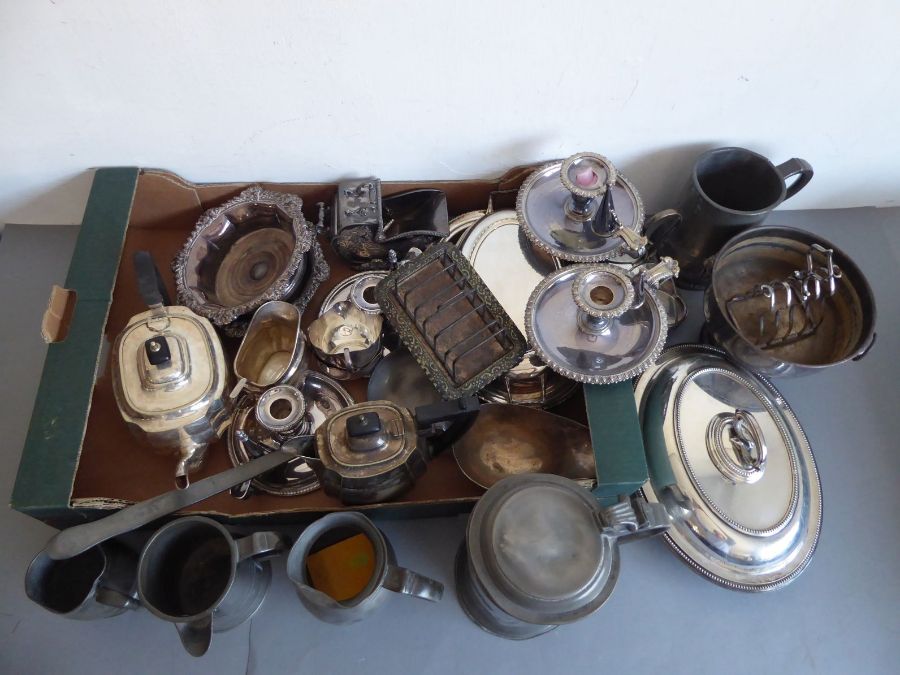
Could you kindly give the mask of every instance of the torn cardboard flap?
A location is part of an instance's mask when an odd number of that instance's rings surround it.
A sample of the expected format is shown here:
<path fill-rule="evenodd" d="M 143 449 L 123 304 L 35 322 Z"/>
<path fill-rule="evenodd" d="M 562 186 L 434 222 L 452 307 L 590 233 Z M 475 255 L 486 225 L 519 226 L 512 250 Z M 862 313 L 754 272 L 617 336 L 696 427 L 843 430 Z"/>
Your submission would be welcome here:
<path fill-rule="evenodd" d="M 75 290 L 64 288 L 54 284 L 51 291 L 47 307 L 43 316 L 41 327 L 42 339 L 49 344 L 64 341 L 68 333 L 77 298 L 77 294 Z"/>

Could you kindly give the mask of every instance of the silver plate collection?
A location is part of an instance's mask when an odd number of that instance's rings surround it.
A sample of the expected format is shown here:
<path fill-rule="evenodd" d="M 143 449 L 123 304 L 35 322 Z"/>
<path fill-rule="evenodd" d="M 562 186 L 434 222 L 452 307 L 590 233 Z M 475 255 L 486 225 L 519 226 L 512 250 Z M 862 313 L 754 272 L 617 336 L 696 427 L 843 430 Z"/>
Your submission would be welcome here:
<path fill-rule="evenodd" d="M 281 534 L 261 530 L 238 536 L 216 521 L 197 516 L 176 518 L 153 533 L 139 552 L 116 538 L 223 491 L 258 504 L 276 496 L 289 511 L 314 497 L 340 509 L 309 524 L 286 557 L 287 572 L 305 609 L 321 620 L 343 625 L 364 618 L 394 592 L 438 602 L 443 584 L 398 566 L 391 544 L 369 518 L 339 505 L 378 506 L 420 491 L 418 483 L 437 453 L 449 448 L 462 475 L 485 490 L 473 509 L 454 567 L 458 601 L 472 622 L 503 639 L 527 639 L 589 616 L 607 601 L 618 579 L 619 544 L 658 534 L 695 572 L 728 589 L 756 592 L 777 589 L 796 579 L 812 560 L 823 523 L 819 472 L 806 435 L 788 404 L 767 378 L 811 372 L 863 357 L 875 343 L 875 299 L 862 272 L 841 249 L 805 231 L 719 222 L 714 256 L 696 259 L 713 245 L 686 226 L 692 212 L 669 209 L 647 219 L 637 187 L 603 154 L 583 152 L 539 166 L 479 204 L 457 204 L 458 192 L 425 187 L 397 192 L 374 177 L 342 182 L 311 225 L 298 195 L 253 186 L 203 213 L 172 265 L 180 305 L 169 303 L 162 278 L 145 251 L 136 257 L 139 290 L 149 309 L 131 318 L 113 347 L 114 392 L 122 419 L 143 445 L 177 455 L 177 489 L 59 534 L 35 557 L 26 574 L 26 595 L 50 611 L 72 619 L 101 619 L 140 607 L 175 625 L 184 648 L 194 657 L 207 653 L 213 634 L 234 628 L 256 613 L 267 593 L 273 560 L 289 549 Z M 589 403 L 597 391 L 620 392 L 644 447 L 633 452 L 648 481 L 636 493 L 599 496 L 600 462 L 626 450 L 599 447 L 579 410 L 582 386 Z M 808 163 L 794 159 L 772 169 L 782 182 L 772 195 L 751 181 L 720 181 L 707 166 L 687 202 L 775 206 L 812 178 Z M 670 329 L 684 318 L 685 305 L 675 288 L 681 261 L 690 267 L 689 285 L 705 282 L 706 335 L 717 346 L 683 345 L 665 349 Z M 340 563 L 345 549 L 372 569 L 352 596 L 340 597 L 316 584 L 315 560 L 327 560 L 338 587 L 355 574 Z M 222 438 L 233 469 L 190 483 L 210 445 Z M 744 155 L 769 168 L 766 159 L 738 148 L 716 151 L 735 162 Z M 321 244 L 341 258 L 341 273 L 332 275 Z M 795 174 L 802 185 L 784 189 L 783 179 Z M 337 382 L 368 379 L 365 390 Z M 495 198 L 516 208 L 494 210 Z M 732 225 L 738 236 L 718 242 Z"/>

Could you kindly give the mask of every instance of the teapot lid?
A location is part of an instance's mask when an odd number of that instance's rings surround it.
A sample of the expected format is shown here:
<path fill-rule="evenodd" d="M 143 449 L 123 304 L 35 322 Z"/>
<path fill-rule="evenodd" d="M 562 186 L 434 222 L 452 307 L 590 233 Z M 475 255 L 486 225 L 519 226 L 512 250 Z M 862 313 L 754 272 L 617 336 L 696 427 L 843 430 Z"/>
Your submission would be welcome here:
<path fill-rule="evenodd" d="M 507 613 L 523 621 L 538 624 L 560 624 L 574 621 L 596 610 L 609 596 L 618 576 L 619 560 L 615 539 L 604 534 L 599 504 L 588 491 L 568 479 L 548 474 L 522 474 L 507 478 L 493 485 L 476 504 L 467 528 L 467 544 L 471 562 L 479 579 L 492 599 Z"/>
<path fill-rule="evenodd" d="M 671 516 L 673 525 L 665 537 L 674 550 L 697 571 L 723 586 L 746 591 L 764 591 L 786 584 L 803 571 L 815 550 L 822 519 L 822 498 L 819 478 L 808 440 L 788 404 L 769 382 L 731 362 L 721 351 L 707 346 L 683 345 L 669 349 L 637 381 L 635 392 L 651 476 L 642 491 L 649 502 L 663 505 Z"/>
<path fill-rule="evenodd" d="M 187 415 L 205 411 L 204 403 L 210 404 L 224 393 L 227 372 L 222 346 L 210 322 L 183 306 L 155 307 L 134 317 L 118 337 L 114 349 L 116 364 L 114 381 L 117 400 L 123 413 L 131 418 L 144 421 L 163 420 L 179 427 Z"/>

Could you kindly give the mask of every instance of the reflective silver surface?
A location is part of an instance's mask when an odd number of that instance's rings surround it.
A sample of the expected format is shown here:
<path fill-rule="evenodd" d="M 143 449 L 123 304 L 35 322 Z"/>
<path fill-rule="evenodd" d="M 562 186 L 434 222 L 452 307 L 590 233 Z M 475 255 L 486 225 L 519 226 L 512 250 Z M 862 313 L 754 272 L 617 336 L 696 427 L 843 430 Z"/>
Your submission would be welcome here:
<path fill-rule="evenodd" d="M 874 344 L 876 316 L 875 298 L 864 274 L 851 258 L 833 244 L 812 233 L 792 228 L 771 226 L 752 228 L 730 240 L 718 255 L 713 265 L 712 280 L 704 298 L 708 332 L 713 342 L 724 349 L 735 360 L 746 368 L 770 377 L 809 374 L 834 365 L 862 358 Z M 841 274 L 833 295 L 823 298 L 817 310 L 817 329 L 801 339 L 784 342 L 766 349 L 758 345 L 761 318 L 772 324 L 769 302 L 745 302 L 728 305 L 728 301 L 774 279 L 785 278 L 806 267 L 806 254 L 814 244 L 833 251 L 833 264 L 839 267 Z"/>
<path fill-rule="evenodd" d="M 121 415 L 134 435 L 143 442 L 159 450 L 179 455 L 175 473 L 176 485 L 183 488 L 189 484 L 188 475 L 202 466 L 208 444 L 220 436 L 230 414 L 231 402 L 227 395 L 228 370 L 221 341 L 210 322 L 184 306 L 157 307 L 133 316 L 117 338 L 112 350 L 112 374 L 114 395 Z M 155 364 L 150 362 L 147 349 L 151 342 L 161 342 L 167 345 L 170 355 L 167 361 Z"/>
<path fill-rule="evenodd" d="M 305 433 L 312 433 L 329 417 L 342 409 L 355 403 L 352 397 L 340 384 L 328 377 L 315 371 L 308 371 L 301 391 L 305 401 Z M 246 394 L 237 402 L 226 437 L 229 456 L 234 467 L 250 462 L 254 455 L 240 439 L 239 432 L 244 432 L 253 440 L 263 444 L 280 445 L 277 435 L 259 424 L 255 414 L 257 399 Z M 281 496 L 298 496 L 320 488 L 316 475 L 303 459 L 293 458 L 282 470 L 253 479 L 249 484 L 252 488 L 266 493 Z M 245 496 L 243 491 L 239 496 Z"/>
<path fill-rule="evenodd" d="M 362 272 L 352 275 L 337 283 L 323 300 L 319 310 L 320 317 L 336 304 L 343 301 L 353 301 L 362 309 L 376 310 L 380 311 L 374 297 L 374 288 L 380 280 L 387 276 L 387 272 L 374 270 Z M 359 302 L 360 298 L 364 302 Z"/>
<path fill-rule="evenodd" d="M 460 246 L 470 230 L 480 219 L 486 215 L 486 211 L 477 210 L 461 214 L 449 221 L 448 228 L 449 232 L 445 239 L 450 242 Z"/>
<path fill-rule="evenodd" d="M 381 332 L 383 323 L 382 313 L 370 311 L 368 303 L 363 304 L 366 310 L 357 305 L 354 299 L 335 303 L 308 326 L 309 341 L 316 355 L 325 367 L 329 375 L 337 379 L 350 379 L 370 374 L 382 354 Z"/>
<path fill-rule="evenodd" d="M 413 356 L 406 349 L 400 349 L 387 355 L 379 361 L 368 381 L 368 400 L 388 400 L 414 411 L 418 406 L 441 402 L 442 397 Z"/>
<path fill-rule="evenodd" d="M 291 303 L 280 301 L 270 301 L 259 307 L 252 318 L 234 360 L 234 373 L 239 382 L 231 396 L 244 389 L 255 392 L 276 384 L 302 384 L 308 358 L 305 337 L 301 328 L 301 311 Z"/>
<path fill-rule="evenodd" d="M 544 277 L 560 267 L 558 260 L 534 248 L 522 232 L 515 210 L 501 210 L 485 216 L 470 227 L 460 250 L 521 331 L 525 331 L 525 309 L 531 292 Z M 480 394 L 485 400 L 515 403 L 543 407 L 557 405 L 573 393 L 573 388 L 565 380 L 549 370 L 530 350 L 517 365 L 485 387 Z"/>
<path fill-rule="evenodd" d="M 503 404 L 483 405 L 473 425 L 453 445 L 453 453 L 459 467 L 465 476 L 483 488 L 488 488 L 508 476 L 529 473 L 555 474 L 569 478 L 589 488 L 596 484 L 595 461 L 588 427 L 567 418 L 540 410 L 530 409 L 522 406 Z"/>
<path fill-rule="evenodd" d="M 535 172 L 523 183 L 517 202 L 517 214 L 524 231 L 533 244 L 545 252 L 565 260 L 577 262 L 600 262 L 624 252 L 626 247 L 622 237 L 599 237 L 585 232 L 591 228 L 589 222 L 571 217 L 566 207 L 573 195 L 560 180 L 560 171 L 563 164 L 561 160 L 547 164 Z M 619 173 L 610 191 L 614 201 L 616 214 L 623 227 L 636 235 L 643 229 L 644 209 L 639 195 L 629 180 Z"/>
<path fill-rule="evenodd" d="M 590 265 L 577 265 L 564 268 L 548 276 L 534 291 L 529 301 L 526 313 L 526 330 L 529 341 L 541 359 L 561 375 L 580 382 L 602 384 L 630 379 L 653 362 L 663 347 L 667 333 L 667 320 L 665 311 L 654 292 L 648 290 L 639 304 L 617 317 L 603 320 L 604 324 L 590 331 L 586 329 L 582 318 L 583 312 L 574 301 L 573 288 L 578 275 L 598 268 Z"/>
<path fill-rule="evenodd" d="M 721 351 L 705 346 L 684 345 L 667 350 L 637 381 L 635 393 L 645 440 L 651 478 L 642 490 L 649 502 L 662 504 L 674 520 L 666 540 L 692 568 L 723 586 L 744 591 L 766 591 L 789 583 L 806 567 L 816 547 L 822 516 L 821 488 L 812 452 L 802 428 L 784 399 L 768 382 L 732 363 Z"/>
<path fill-rule="evenodd" d="M 298 288 L 305 272 L 305 255 L 312 245 L 314 236 L 303 215 L 301 199 L 294 195 L 266 190 L 254 185 L 221 205 L 205 212 L 173 264 L 179 301 L 217 325 L 223 326 L 254 310 L 267 301 L 287 298 Z"/>

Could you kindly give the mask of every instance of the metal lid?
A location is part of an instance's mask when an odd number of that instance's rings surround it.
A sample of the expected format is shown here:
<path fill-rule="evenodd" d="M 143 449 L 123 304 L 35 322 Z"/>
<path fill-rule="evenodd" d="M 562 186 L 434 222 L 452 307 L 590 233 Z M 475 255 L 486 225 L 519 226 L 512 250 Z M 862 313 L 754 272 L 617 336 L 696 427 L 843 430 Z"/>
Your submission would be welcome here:
<path fill-rule="evenodd" d="M 623 236 L 599 236 L 590 232 L 590 217 L 594 214 L 602 196 L 608 191 L 614 205 L 615 217 L 634 244 L 643 228 L 644 210 L 640 196 L 634 186 L 603 157 L 589 153 L 580 153 L 568 159 L 552 162 L 536 170 L 523 184 L 518 195 L 516 212 L 525 234 L 536 247 L 548 254 L 573 262 L 601 262 L 628 250 Z M 593 201 L 583 214 L 573 213 L 571 206 L 573 196 L 577 199 Z"/>
<path fill-rule="evenodd" d="M 589 492 L 566 478 L 546 474 L 530 474 L 508 477 L 490 488 L 476 505 L 468 525 L 467 544 L 472 565 L 490 597 L 507 613 L 523 621 L 538 624 L 560 624 L 574 621 L 596 610 L 608 597 L 617 579 L 619 560 L 614 538 L 604 534 L 599 505 Z"/>
<path fill-rule="evenodd" d="M 662 350 L 667 334 L 667 319 L 665 310 L 653 290 L 646 286 L 638 298 L 630 276 L 612 265 L 576 265 L 564 268 L 546 277 L 535 289 L 529 300 L 526 312 L 526 331 L 529 341 L 541 359 L 557 372 L 576 381 L 595 384 L 608 384 L 632 378 L 651 364 Z"/>
<path fill-rule="evenodd" d="M 320 317 L 337 304 L 344 301 L 351 301 L 361 310 L 367 313 L 380 313 L 380 308 L 377 304 L 372 293 L 380 280 L 387 276 L 387 271 L 366 271 L 352 275 L 337 283 L 324 299 L 320 307 L 318 315 Z"/>
<path fill-rule="evenodd" d="M 816 546 L 822 515 L 821 488 L 812 452 L 803 430 L 787 403 L 769 382 L 729 361 L 723 352 L 706 346 L 688 345 L 671 348 L 637 380 L 636 395 L 651 475 L 643 490 L 648 502 L 663 504 L 674 522 L 666 537 L 673 549 L 696 570 L 716 583 L 735 589 L 749 591 L 769 590 L 790 582 L 806 567 Z"/>
<path fill-rule="evenodd" d="M 370 401 L 352 406 L 334 414 L 317 431 L 317 448 L 320 460 L 327 467 L 347 478 L 361 478 L 379 475 L 403 465 L 417 448 L 417 440 L 415 420 L 409 411 L 389 401 Z"/>
<path fill-rule="evenodd" d="M 184 419 L 196 414 L 223 394 L 227 372 L 221 343 L 210 322 L 182 305 L 148 310 L 133 317 L 128 325 L 117 338 L 115 349 L 117 366 L 115 370 L 116 397 L 123 413 L 144 423 L 155 420 L 179 427 Z M 153 358 L 154 351 L 164 351 L 166 358 L 160 360 Z"/>

